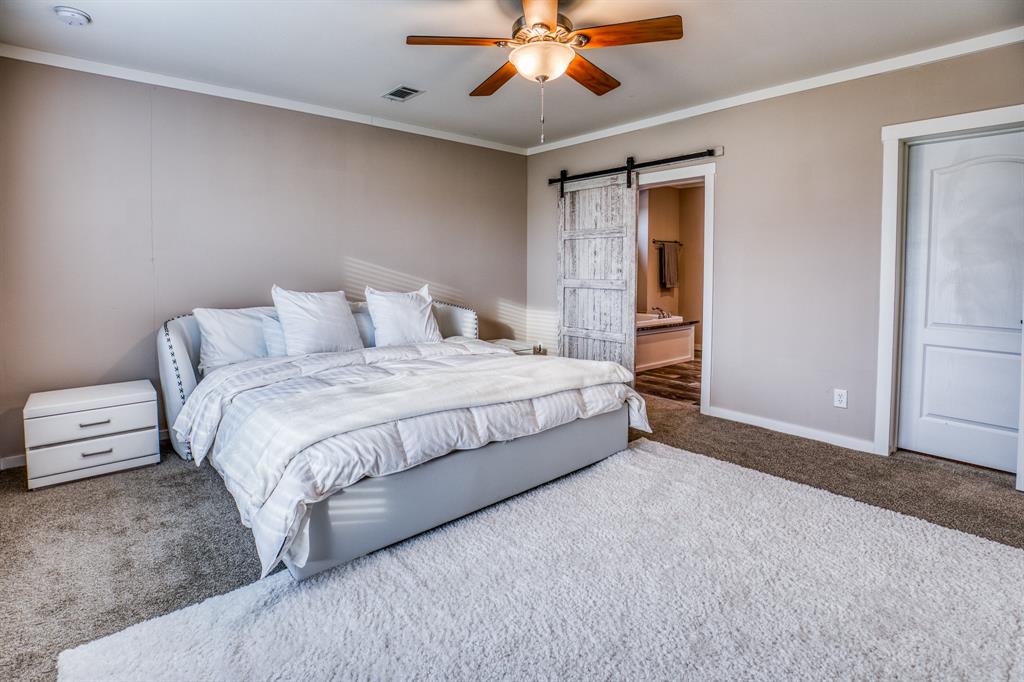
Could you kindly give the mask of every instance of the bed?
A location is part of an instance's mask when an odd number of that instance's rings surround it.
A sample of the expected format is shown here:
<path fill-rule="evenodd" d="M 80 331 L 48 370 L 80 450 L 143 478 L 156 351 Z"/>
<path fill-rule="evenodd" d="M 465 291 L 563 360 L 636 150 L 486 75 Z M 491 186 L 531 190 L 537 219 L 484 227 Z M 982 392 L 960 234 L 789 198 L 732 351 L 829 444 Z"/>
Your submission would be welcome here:
<path fill-rule="evenodd" d="M 626 385 L 632 376 L 614 364 L 520 355 L 479 340 L 477 313 L 458 306 L 435 302 L 434 311 L 444 342 L 376 349 L 366 304 L 351 303 L 365 351 L 257 360 L 219 369 L 201 379 L 198 366 L 201 337 L 192 314 L 168 320 L 158 332 L 157 342 L 163 405 L 172 447 L 184 459 L 207 460 L 218 470 L 235 499 L 243 522 L 254 531 L 264 576 L 282 561 L 295 579 L 303 579 L 445 523 L 589 465 L 625 448 L 629 425 L 648 429 L 642 398 Z"/>

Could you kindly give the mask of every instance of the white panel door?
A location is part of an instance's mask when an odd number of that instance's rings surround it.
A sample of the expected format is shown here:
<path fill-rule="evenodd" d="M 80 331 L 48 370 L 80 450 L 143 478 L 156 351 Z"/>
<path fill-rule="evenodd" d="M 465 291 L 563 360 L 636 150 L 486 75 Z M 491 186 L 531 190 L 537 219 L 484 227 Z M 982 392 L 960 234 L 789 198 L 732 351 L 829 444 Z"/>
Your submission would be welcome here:
<path fill-rule="evenodd" d="M 636 291 L 637 179 L 627 188 L 624 174 L 566 184 L 560 207 L 557 292 L 559 312 L 559 354 L 568 357 L 618 362 L 632 372 L 634 368 Z"/>
<path fill-rule="evenodd" d="M 906 254 L 898 447 L 1008 471 L 1016 471 L 1021 402 L 1021 317 L 1024 286 L 1024 130 L 911 145 L 908 158 Z"/>
<path fill-rule="evenodd" d="M 1020 491 L 1024 492 L 1024 361 L 1022 361 L 1020 382 L 1021 392 L 1021 400 L 1018 427 L 1018 439 L 1016 489 Z M 1024 360 L 1024 333 L 1022 333 L 1022 360 Z M 1023 323 L 1024 321 L 1024 304 L 1022 304 L 1021 317 Z M 1022 299 L 1024 299 L 1024 292 L 1022 292 Z"/>

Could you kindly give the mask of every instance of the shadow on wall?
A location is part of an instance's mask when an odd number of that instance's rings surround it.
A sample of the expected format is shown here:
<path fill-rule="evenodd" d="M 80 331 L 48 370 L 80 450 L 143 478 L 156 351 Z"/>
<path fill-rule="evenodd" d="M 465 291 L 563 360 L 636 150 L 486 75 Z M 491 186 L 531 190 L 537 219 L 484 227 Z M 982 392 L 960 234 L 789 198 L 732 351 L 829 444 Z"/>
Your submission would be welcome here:
<path fill-rule="evenodd" d="M 557 310 L 545 308 L 530 308 L 528 312 L 528 318 L 529 340 L 533 343 L 539 343 L 551 349 L 557 349 L 557 342 L 559 319 Z"/>
<path fill-rule="evenodd" d="M 528 321 L 528 312 L 526 306 L 500 297 L 497 302 L 495 335 L 487 338 L 504 338 L 525 339 L 527 335 Z"/>
<path fill-rule="evenodd" d="M 4 436 L 4 441 L 13 444 L 17 444 L 16 448 L 12 446 L 0 449 L 0 458 L 24 454 L 23 431 L 23 420 L 22 405 L 13 407 L 0 411 L 0 434 Z"/>
<path fill-rule="evenodd" d="M 152 372 L 154 380 L 158 375 L 155 348 L 156 339 L 153 334 L 140 339 L 134 344 L 129 352 L 124 354 L 119 361 L 108 367 L 94 383 L 99 384 L 115 383 L 125 381 L 124 377 L 129 377 L 133 375 L 134 370 L 138 365 L 140 358 L 152 358 Z M 157 335 L 161 334 L 162 320 L 155 333 Z"/>

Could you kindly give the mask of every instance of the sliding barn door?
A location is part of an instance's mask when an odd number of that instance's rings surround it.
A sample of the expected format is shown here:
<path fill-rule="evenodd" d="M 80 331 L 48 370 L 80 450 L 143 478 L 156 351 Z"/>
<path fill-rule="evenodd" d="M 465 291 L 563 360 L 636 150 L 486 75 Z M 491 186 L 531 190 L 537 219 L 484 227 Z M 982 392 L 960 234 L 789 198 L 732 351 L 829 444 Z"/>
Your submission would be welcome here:
<path fill-rule="evenodd" d="M 557 292 L 559 311 L 559 352 L 561 356 L 618 362 L 632 372 L 634 365 L 636 275 L 637 187 L 635 177 L 631 187 L 627 187 L 624 174 L 566 184 L 560 208 Z"/>

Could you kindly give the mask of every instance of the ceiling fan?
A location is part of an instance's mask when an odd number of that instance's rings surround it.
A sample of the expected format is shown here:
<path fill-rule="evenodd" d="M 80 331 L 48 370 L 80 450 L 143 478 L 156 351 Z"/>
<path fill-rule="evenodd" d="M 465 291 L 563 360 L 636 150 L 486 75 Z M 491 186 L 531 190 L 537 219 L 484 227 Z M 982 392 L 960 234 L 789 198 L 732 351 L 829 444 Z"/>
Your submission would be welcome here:
<path fill-rule="evenodd" d="M 467 45 L 511 48 L 508 61 L 471 92 L 470 96 L 488 96 L 494 93 L 517 73 L 530 80 L 543 83 L 565 74 L 599 96 L 619 87 L 620 82 L 579 54 L 579 50 L 679 39 L 683 36 L 682 19 L 678 15 L 579 29 L 575 29 L 569 19 L 558 13 L 558 0 L 522 0 L 523 14 L 514 24 L 511 38 L 487 38 L 432 36 L 407 36 L 407 45 Z"/>

